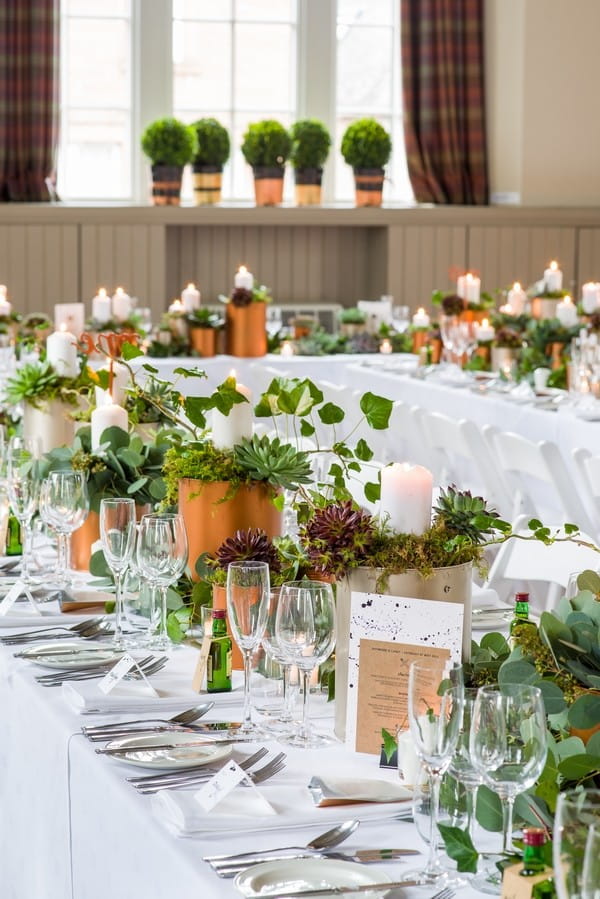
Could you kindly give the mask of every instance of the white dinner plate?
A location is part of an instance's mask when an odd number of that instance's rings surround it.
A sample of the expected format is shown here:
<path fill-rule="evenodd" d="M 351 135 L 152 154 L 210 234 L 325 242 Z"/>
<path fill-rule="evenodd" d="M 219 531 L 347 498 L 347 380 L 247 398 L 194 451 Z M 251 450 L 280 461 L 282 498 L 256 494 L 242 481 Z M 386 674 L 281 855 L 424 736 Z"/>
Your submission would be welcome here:
<path fill-rule="evenodd" d="M 212 764 L 228 757 L 232 750 L 232 745 L 221 745 L 185 746 L 189 743 L 198 743 L 202 738 L 202 734 L 169 732 L 160 734 L 139 735 L 112 741 L 107 746 L 111 749 L 123 749 L 123 753 L 116 756 L 120 761 L 140 767 L 155 769 L 178 769 Z M 165 743 L 176 744 L 182 748 L 152 751 L 152 746 L 164 745 Z M 148 750 L 127 751 L 127 746 L 142 746 L 146 746 Z"/>
<path fill-rule="evenodd" d="M 66 670 L 76 670 L 80 668 L 99 667 L 114 663 L 123 655 L 123 650 L 116 650 L 109 645 L 94 645 L 88 641 L 78 640 L 69 641 L 62 640 L 52 642 L 37 644 L 23 651 L 22 658 L 44 667 Z"/>
<path fill-rule="evenodd" d="M 510 608 L 505 609 L 484 609 L 479 612 L 474 609 L 472 616 L 472 630 L 483 630 L 488 631 L 493 629 L 506 627 L 511 620 L 514 614 L 514 610 Z"/>
<path fill-rule="evenodd" d="M 250 898 L 311 890 L 360 886 L 391 881 L 390 876 L 380 871 L 369 871 L 361 864 L 330 859 L 291 859 L 263 863 L 252 866 L 236 876 L 234 884 L 243 895 Z M 363 896 L 374 895 L 364 891 Z M 378 895 L 386 895 L 381 890 Z"/>

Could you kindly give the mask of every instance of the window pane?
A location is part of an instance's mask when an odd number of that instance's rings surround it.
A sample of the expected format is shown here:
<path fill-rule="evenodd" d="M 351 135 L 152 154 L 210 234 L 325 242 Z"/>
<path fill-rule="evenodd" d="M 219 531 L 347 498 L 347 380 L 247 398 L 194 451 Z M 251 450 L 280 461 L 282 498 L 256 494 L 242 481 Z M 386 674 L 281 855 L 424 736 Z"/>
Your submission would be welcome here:
<path fill-rule="evenodd" d="M 391 105 L 392 93 L 392 45 L 393 31 L 388 28 L 368 28 L 353 27 L 345 29 L 342 39 L 338 39 L 337 94 L 338 109 L 366 109 L 387 111 Z"/>
<path fill-rule="evenodd" d="M 93 196 L 102 199 L 128 198 L 130 191 L 130 141 L 129 112 L 115 109 L 91 111 L 73 110 L 68 113 L 65 125 L 65 150 L 60 173 L 59 193 L 71 198 L 85 198 Z"/>
<path fill-rule="evenodd" d="M 173 15 L 174 19 L 195 19 L 224 20 L 231 19 L 232 11 L 231 0 L 198 0 L 173 0 Z"/>
<path fill-rule="evenodd" d="M 399 0 L 338 0 L 337 7 L 337 13 L 338 23 L 371 25 L 378 24 L 392 24 L 394 19 L 393 3 Z"/>
<path fill-rule="evenodd" d="M 66 14 L 73 15 L 92 16 L 96 18 L 101 17 L 119 16 L 130 17 L 131 0 L 105 0 L 101 3 L 90 3 L 90 0 L 63 0 L 63 5 L 66 1 Z"/>
<path fill-rule="evenodd" d="M 193 109 L 201 105 L 209 108 L 226 107 L 230 104 L 231 86 L 231 25 L 224 24 L 175 22 L 173 30 L 174 74 L 174 100 L 175 108 Z"/>
<path fill-rule="evenodd" d="M 236 0 L 235 7 L 236 19 L 243 20 L 284 21 L 290 22 L 296 19 L 294 0 Z"/>
<path fill-rule="evenodd" d="M 291 109 L 293 105 L 293 91 L 295 87 L 291 74 L 294 63 L 293 40 L 294 31 L 292 27 L 280 25 L 243 25 L 235 25 L 236 56 L 235 87 L 235 104 L 238 109 Z"/>
<path fill-rule="evenodd" d="M 80 106 L 88 108 L 107 106 L 124 108 L 130 106 L 130 55 L 129 22 L 121 19 L 108 19 L 76 18 L 68 21 L 67 37 L 68 69 L 64 80 L 67 105 Z"/>

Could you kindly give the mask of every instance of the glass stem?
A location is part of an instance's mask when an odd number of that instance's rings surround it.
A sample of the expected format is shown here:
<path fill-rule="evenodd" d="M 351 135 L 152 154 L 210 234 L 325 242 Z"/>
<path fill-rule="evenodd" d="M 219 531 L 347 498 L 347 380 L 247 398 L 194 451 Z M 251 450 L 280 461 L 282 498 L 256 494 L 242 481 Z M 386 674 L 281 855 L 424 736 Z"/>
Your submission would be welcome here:
<path fill-rule="evenodd" d="M 510 854 L 514 852 L 512 835 L 513 831 L 513 816 L 514 796 L 510 795 L 505 798 L 502 806 L 503 818 L 503 852 Z"/>
<path fill-rule="evenodd" d="M 291 666 L 288 664 L 282 664 L 282 688 L 283 694 L 282 701 L 282 721 L 290 721 L 292 718 L 292 708 L 293 692 L 291 688 L 290 681 Z"/>
<path fill-rule="evenodd" d="M 23 532 L 22 560 L 21 565 L 22 579 L 26 582 L 31 581 L 32 543 L 33 545 L 32 534 L 31 519 L 21 521 Z"/>
<path fill-rule="evenodd" d="M 467 832 L 473 841 L 475 824 L 475 803 L 478 787 L 476 784 L 472 789 L 468 785 L 465 790 L 466 820 L 466 828 Z"/>
<path fill-rule="evenodd" d="M 167 599 L 168 587 L 165 585 L 161 585 L 159 589 L 160 602 L 158 626 L 157 631 L 157 637 L 166 638 L 167 634 Z"/>
<path fill-rule="evenodd" d="M 251 649 L 244 649 L 244 698 L 242 731 L 252 728 L 251 695 L 250 690 L 252 663 L 252 655 L 253 653 Z"/>
<path fill-rule="evenodd" d="M 57 532 L 57 579 L 59 583 L 66 583 L 68 579 L 67 574 L 69 562 L 69 535 L 63 532 Z"/>
<path fill-rule="evenodd" d="M 430 798 L 430 809 L 429 854 L 425 872 L 434 874 L 438 872 L 439 867 L 438 850 L 438 826 L 440 797 L 441 775 L 430 771 L 429 774 Z"/>
<path fill-rule="evenodd" d="M 310 735 L 309 720 L 309 708 L 310 686 L 310 679 L 311 671 L 302 669 L 303 691 L 302 723 L 298 734 L 302 740 L 308 740 Z"/>
<path fill-rule="evenodd" d="M 120 570 L 114 572 L 115 582 L 115 627 L 114 642 L 117 646 L 123 642 L 123 637 L 122 622 L 123 618 L 122 595 L 122 588 L 123 572 Z"/>

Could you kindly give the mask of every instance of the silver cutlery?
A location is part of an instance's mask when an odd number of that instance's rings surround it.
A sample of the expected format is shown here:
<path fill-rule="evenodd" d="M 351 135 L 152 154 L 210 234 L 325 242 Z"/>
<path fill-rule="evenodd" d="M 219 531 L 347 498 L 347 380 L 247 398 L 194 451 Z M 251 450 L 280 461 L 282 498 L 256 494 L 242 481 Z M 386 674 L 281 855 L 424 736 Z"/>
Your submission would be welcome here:
<path fill-rule="evenodd" d="M 449 887 L 447 887 L 434 894 L 430 899 L 452 899 L 455 895 L 455 890 Z"/>
<path fill-rule="evenodd" d="M 68 645 L 63 648 L 58 647 L 44 650 L 42 649 L 29 648 L 13 653 L 13 658 L 22 658 L 32 660 L 42 660 L 47 658 L 75 656 L 79 655 L 83 652 L 87 656 L 93 655 L 94 653 L 105 654 L 112 649 L 105 644 L 92 645 L 83 647 L 80 645 L 70 648 Z"/>
<path fill-rule="evenodd" d="M 0 637 L 0 643 L 7 644 L 14 642 L 21 642 L 40 635 L 40 639 L 47 639 L 48 635 L 56 631 L 60 633 L 65 632 L 68 636 L 77 635 L 86 630 L 104 623 L 105 619 L 101 617 L 87 619 L 69 627 L 57 625 L 27 630 Z"/>
<path fill-rule="evenodd" d="M 212 701 L 179 712 L 168 719 L 145 718 L 93 726 L 85 726 L 81 728 L 83 734 L 90 740 L 110 739 L 116 730 L 123 731 L 136 728 L 137 725 L 162 725 L 167 726 L 178 725 L 183 726 L 188 725 L 202 717 L 215 706 Z"/>
<path fill-rule="evenodd" d="M 213 766 L 199 765 L 181 770 L 164 772 L 157 775 L 149 775 L 125 778 L 130 783 L 135 787 L 140 787 L 160 785 L 164 783 L 168 784 L 172 782 L 176 783 L 187 777 L 191 779 L 196 776 L 202 776 L 211 771 L 219 770 Z M 244 770 L 248 770 L 264 758 L 268 753 L 267 748 L 261 747 L 257 751 L 240 763 L 240 767 Z"/>
<path fill-rule="evenodd" d="M 263 862 L 282 861 L 301 859 L 320 858 L 355 862 L 361 864 L 370 864 L 378 862 L 400 860 L 408 856 L 420 855 L 420 851 L 412 849 L 358 849 L 345 852 L 337 850 L 314 850 L 309 852 L 290 854 L 273 854 L 258 856 L 234 864 L 212 863 L 213 868 L 220 878 L 231 878 L 247 868 Z"/>
<path fill-rule="evenodd" d="M 153 734 L 160 734 L 193 733 L 208 736 L 237 729 L 241 726 L 241 722 L 211 722 L 203 725 L 199 724 L 184 724 L 158 725 L 146 727 L 137 726 L 120 729 L 114 729 L 96 734 L 84 734 L 90 742 L 100 742 L 130 736 Z"/>
<path fill-rule="evenodd" d="M 181 772 L 181 777 L 176 781 L 156 785 L 152 786 L 134 785 L 138 793 L 145 795 L 152 794 L 164 790 L 175 790 L 185 787 L 205 783 L 211 779 L 214 773 L 191 776 L 187 772 Z M 281 752 L 260 769 L 248 773 L 248 778 L 256 785 L 264 782 L 285 768 L 285 753 Z"/>
<path fill-rule="evenodd" d="M 270 854 L 274 852 L 291 851 L 297 851 L 302 852 L 307 849 L 321 850 L 338 846 L 357 830 L 360 824 L 359 819 L 351 819 L 337 825 L 314 838 L 303 847 L 293 846 L 278 847 L 271 849 L 202 857 L 207 863 L 232 862 L 245 859 L 259 855 Z"/>
<path fill-rule="evenodd" d="M 4 638 L 3 645 L 13 645 L 35 643 L 46 641 L 49 639 L 54 640 L 72 639 L 75 636 L 81 639 L 93 639 L 100 637 L 109 636 L 113 634 L 112 626 L 107 622 L 94 626 L 90 625 L 86 628 L 76 633 L 44 633 L 26 638 L 20 637 L 16 639 Z"/>
<path fill-rule="evenodd" d="M 411 881 L 396 881 L 357 885 L 351 886 L 343 886 L 286 892 L 284 891 L 278 891 L 276 895 L 279 899 L 310 899 L 310 897 L 339 895 L 358 893 L 381 892 L 406 887 L 415 886 L 420 885 L 418 881 L 413 880 Z"/>
<path fill-rule="evenodd" d="M 168 743 L 153 745 L 141 744 L 124 747 L 108 747 L 94 750 L 97 754 L 109 756 L 120 755 L 139 751 L 146 752 L 151 752 L 175 750 L 183 750 L 190 748 L 202 747 L 220 745 L 232 745 L 239 742 L 252 742 L 255 738 L 250 736 L 246 738 L 239 736 L 222 739 L 206 739 L 183 744 L 179 743 Z"/>
<path fill-rule="evenodd" d="M 58 672 L 46 675 L 36 676 L 35 680 L 43 686 L 58 686 L 67 681 L 82 681 L 101 678 L 115 665 L 113 661 L 98 666 Z M 165 656 L 157 658 L 149 656 L 137 662 L 138 667 L 146 677 L 156 673 L 164 667 L 169 659 Z M 136 669 L 129 672 L 124 679 L 141 679 L 142 674 Z"/>

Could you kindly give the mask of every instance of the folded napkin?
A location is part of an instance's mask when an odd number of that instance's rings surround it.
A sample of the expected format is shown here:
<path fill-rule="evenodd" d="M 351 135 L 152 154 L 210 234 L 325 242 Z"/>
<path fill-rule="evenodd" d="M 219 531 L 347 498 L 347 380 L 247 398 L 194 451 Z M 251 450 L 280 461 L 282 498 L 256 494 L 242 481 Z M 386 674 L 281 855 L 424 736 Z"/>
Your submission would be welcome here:
<path fill-rule="evenodd" d="M 525 379 L 519 383 L 519 385 L 511 389 L 509 393 L 510 397 L 520 400 L 531 400 L 535 399 L 535 392 L 529 383 Z"/>
<path fill-rule="evenodd" d="M 331 777 L 312 777 L 308 787 L 313 797 L 314 804 L 321 808 L 329 806 L 359 803 L 386 803 L 412 799 L 412 793 L 404 787 L 397 783 L 379 779 Z"/>
<path fill-rule="evenodd" d="M 473 609 L 490 608 L 499 608 L 501 605 L 497 591 L 491 588 L 484 588 L 472 583 L 472 596 L 471 603 Z"/>

